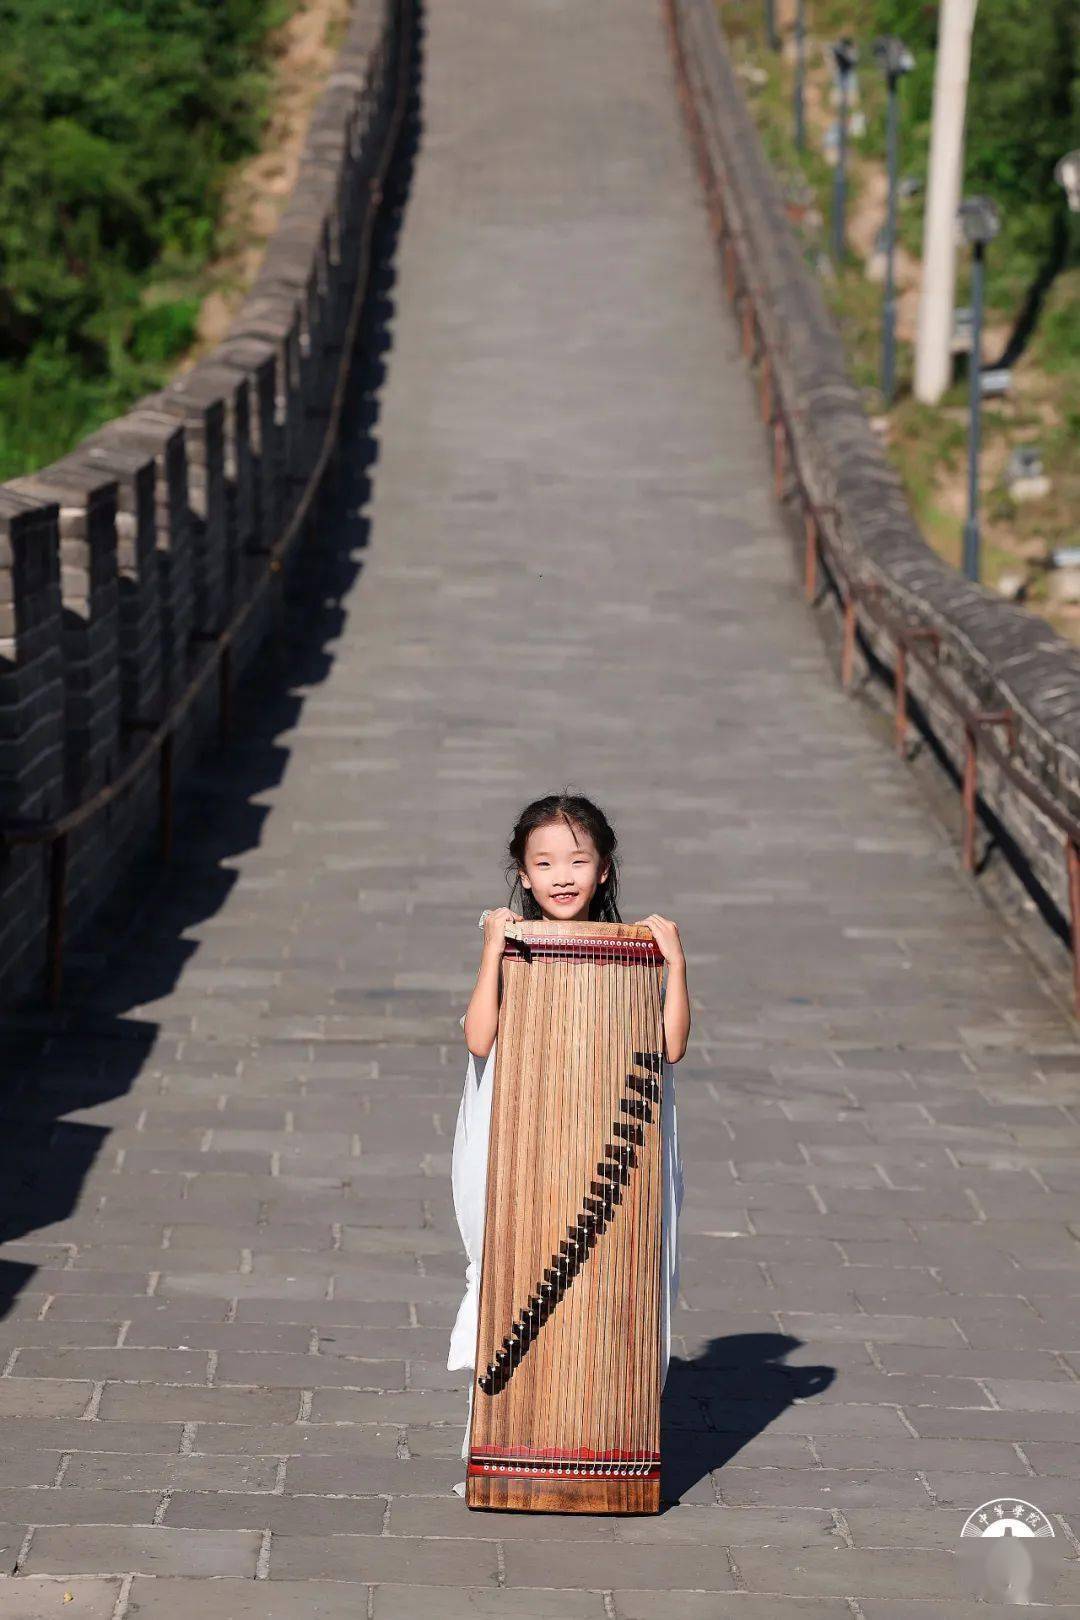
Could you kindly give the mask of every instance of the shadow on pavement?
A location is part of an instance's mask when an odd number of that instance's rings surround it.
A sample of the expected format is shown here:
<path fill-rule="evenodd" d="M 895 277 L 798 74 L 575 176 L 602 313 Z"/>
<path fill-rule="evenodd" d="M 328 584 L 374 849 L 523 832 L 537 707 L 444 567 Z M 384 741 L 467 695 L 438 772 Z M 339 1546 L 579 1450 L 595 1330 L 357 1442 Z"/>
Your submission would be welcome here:
<path fill-rule="evenodd" d="M 767 1430 L 796 1399 L 806 1400 L 825 1391 L 836 1378 L 836 1369 L 829 1366 L 794 1367 L 784 1365 L 784 1358 L 803 1345 L 799 1339 L 777 1332 L 716 1337 L 693 1359 L 672 1358 L 661 1407 L 662 1498 L 665 1506 L 676 1505 L 698 1482 L 733 1459 L 753 1438 Z"/>

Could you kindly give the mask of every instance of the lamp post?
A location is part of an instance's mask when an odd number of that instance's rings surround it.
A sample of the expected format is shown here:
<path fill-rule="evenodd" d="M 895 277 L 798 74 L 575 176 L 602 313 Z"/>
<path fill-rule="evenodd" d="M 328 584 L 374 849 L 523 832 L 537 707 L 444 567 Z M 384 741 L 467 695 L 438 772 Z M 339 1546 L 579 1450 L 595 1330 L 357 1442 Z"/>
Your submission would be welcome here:
<path fill-rule="evenodd" d="M 801 152 L 805 149 L 806 138 L 805 119 L 805 67 L 806 41 L 805 0 L 796 0 L 794 36 L 795 50 L 794 96 L 794 138 L 796 149 Z"/>
<path fill-rule="evenodd" d="M 895 348 L 896 306 L 894 261 L 896 230 L 898 174 L 898 90 L 900 79 L 914 68 L 914 58 L 902 41 L 894 36 L 883 36 L 875 41 L 873 48 L 874 55 L 886 78 L 887 90 L 887 109 L 886 132 L 888 184 L 885 238 L 886 266 L 882 321 L 882 392 L 886 408 L 892 404 L 895 390 Z"/>
<path fill-rule="evenodd" d="M 838 266 L 843 260 L 845 248 L 846 179 L 849 94 L 858 58 L 857 47 L 852 39 L 844 37 L 833 44 L 831 48 L 838 77 L 838 126 L 837 159 L 833 185 L 832 243 L 834 259 Z"/>
<path fill-rule="evenodd" d="M 959 221 L 964 238 L 972 250 L 972 343 L 970 357 L 970 416 L 968 450 L 968 514 L 963 533 L 963 573 L 968 580 L 978 581 L 980 569 L 980 533 L 978 513 L 981 416 L 981 365 L 985 264 L 985 250 L 1000 230 L 1000 219 L 995 205 L 989 197 L 977 196 L 962 201 L 959 210 Z"/>

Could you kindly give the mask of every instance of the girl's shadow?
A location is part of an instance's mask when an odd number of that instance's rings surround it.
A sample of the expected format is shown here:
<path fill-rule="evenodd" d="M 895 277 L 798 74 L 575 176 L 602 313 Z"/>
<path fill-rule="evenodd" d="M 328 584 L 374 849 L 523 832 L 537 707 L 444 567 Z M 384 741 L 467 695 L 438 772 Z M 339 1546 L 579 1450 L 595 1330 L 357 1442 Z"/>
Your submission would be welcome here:
<path fill-rule="evenodd" d="M 774 1332 L 716 1337 L 693 1359 L 672 1357 L 661 1408 L 662 1499 L 666 1505 L 675 1504 L 702 1479 L 725 1464 L 794 1402 L 824 1392 L 836 1377 L 836 1369 L 830 1366 L 784 1367 L 783 1358 L 803 1345 L 799 1339 Z"/>

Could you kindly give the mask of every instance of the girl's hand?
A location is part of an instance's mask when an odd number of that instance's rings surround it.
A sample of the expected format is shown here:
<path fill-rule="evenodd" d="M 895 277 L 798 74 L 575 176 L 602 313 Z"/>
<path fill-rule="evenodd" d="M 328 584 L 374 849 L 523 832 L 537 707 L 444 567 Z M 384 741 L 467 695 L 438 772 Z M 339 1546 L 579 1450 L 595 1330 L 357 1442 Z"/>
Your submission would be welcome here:
<path fill-rule="evenodd" d="M 502 954 L 507 927 L 523 920 L 520 916 L 508 908 L 502 907 L 487 911 L 484 921 L 484 954 Z"/>
<path fill-rule="evenodd" d="M 645 926 L 650 929 L 665 960 L 669 967 L 679 967 L 685 965 L 685 958 L 678 927 L 676 923 L 658 914 L 651 914 L 645 918 L 636 926 Z"/>

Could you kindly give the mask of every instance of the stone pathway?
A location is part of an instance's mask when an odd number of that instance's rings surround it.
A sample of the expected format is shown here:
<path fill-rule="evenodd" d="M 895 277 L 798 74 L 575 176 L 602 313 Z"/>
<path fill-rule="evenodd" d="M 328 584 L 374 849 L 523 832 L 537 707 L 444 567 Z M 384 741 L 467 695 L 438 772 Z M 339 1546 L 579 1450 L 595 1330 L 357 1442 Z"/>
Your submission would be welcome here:
<path fill-rule="evenodd" d="M 329 536 L 290 690 L 246 720 L 241 745 L 201 773 L 176 873 L 138 933 L 83 970 L 99 987 L 59 1034 L 9 1028 L 2 1056 L 23 1092 L 6 1111 L 0 1348 L 0 1570 L 2 1619 L 453 1620 L 467 1615 L 582 1620 L 892 1620 L 975 1616 L 976 1563 L 958 1555 L 963 1517 L 989 1498 L 1015 1495 L 1050 1514 L 1057 1534 L 1031 1579 L 1054 1615 L 1079 1615 L 1080 1447 L 1080 1046 L 1012 939 L 971 890 L 908 776 L 835 687 L 771 503 L 760 431 L 725 313 L 654 0 L 473 0 L 428 11 L 421 147 L 387 302 L 386 384 L 354 413 L 340 527 Z M 454 1495 L 465 1393 L 443 1364 L 463 1272 L 447 1179 L 463 1059 L 458 1026 L 478 957 L 477 913 L 502 897 L 501 845 L 523 800 L 569 781 L 608 805 L 624 839 L 626 914 L 667 909 L 685 929 L 697 1022 L 678 1085 L 687 1174 L 683 1283 L 665 1437 L 670 1512 L 640 1521 L 470 1515 Z"/>

